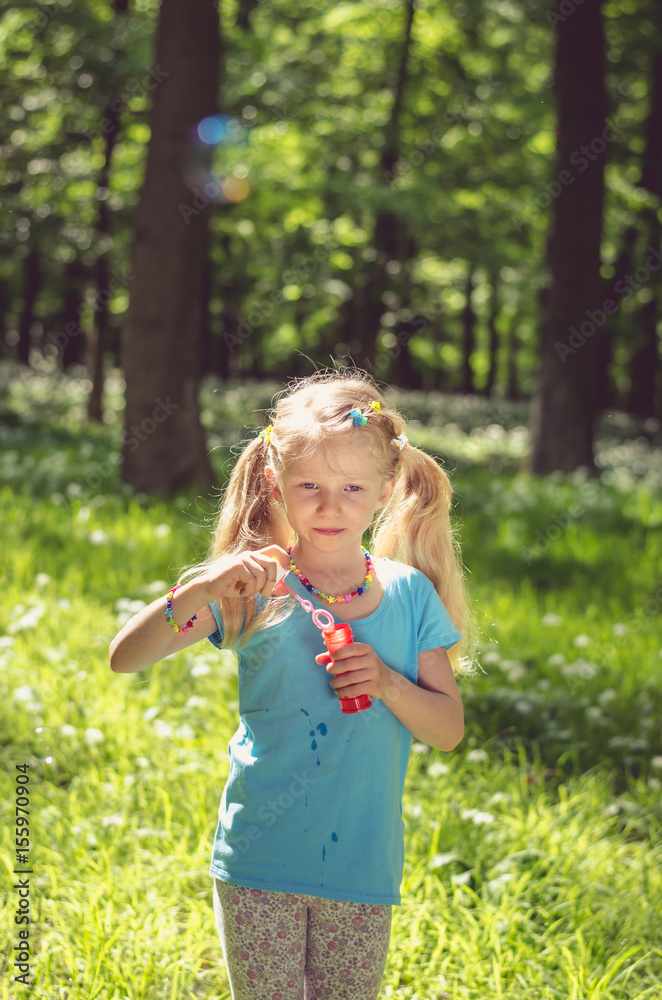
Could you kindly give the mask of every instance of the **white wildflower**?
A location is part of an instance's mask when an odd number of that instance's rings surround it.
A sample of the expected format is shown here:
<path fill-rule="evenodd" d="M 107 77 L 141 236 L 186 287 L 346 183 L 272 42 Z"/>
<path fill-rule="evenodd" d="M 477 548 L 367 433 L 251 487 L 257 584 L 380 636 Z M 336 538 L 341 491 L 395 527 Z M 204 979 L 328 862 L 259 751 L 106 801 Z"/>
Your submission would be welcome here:
<path fill-rule="evenodd" d="M 620 622 L 613 624 L 611 631 L 613 635 L 617 637 L 623 636 L 629 634 L 629 628 L 627 624 Z"/>
<path fill-rule="evenodd" d="M 428 774 L 432 777 L 439 777 L 445 775 L 449 773 L 449 767 L 445 764 L 438 761 L 434 761 L 429 765 L 428 769 Z"/>
<path fill-rule="evenodd" d="M 46 573 L 38 573 L 35 578 L 34 583 L 37 588 L 42 588 L 48 586 L 51 581 L 51 577 Z"/>
<path fill-rule="evenodd" d="M 162 738 L 167 738 L 171 736 L 173 731 L 171 726 L 168 725 L 164 720 L 156 719 L 154 724 L 154 728 L 156 735 Z"/>
<path fill-rule="evenodd" d="M 424 743 L 418 742 L 414 742 L 411 747 L 412 752 L 417 753 L 427 753 L 430 751 L 430 747 Z"/>
<path fill-rule="evenodd" d="M 490 813 L 481 811 L 474 809 L 463 810 L 461 814 L 461 819 L 472 819 L 475 825 L 489 825 L 495 822 L 495 816 Z"/>
<path fill-rule="evenodd" d="M 37 700 L 37 695 L 33 688 L 29 685 L 25 685 L 13 690 L 14 698 L 18 701 L 26 703 Z"/>
<path fill-rule="evenodd" d="M 68 737 L 72 737 L 76 736 L 77 732 L 76 728 L 68 724 L 63 724 L 60 728 L 60 732 L 62 736 Z"/>
<path fill-rule="evenodd" d="M 584 634 L 580 634 L 575 636 L 572 641 L 574 646 L 577 648 L 584 648 L 590 645 L 592 641 L 589 635 Z"/>
<path fill-rule="evenodd" d="M 582 658 L 565 665 L 562 669 L 562 673 L 568 677 L 577 677 L 586 680 L 592 679 L 599 671 L 598 665 Z"/>
<path fill-rule="evenodd" d="M 103 742 L 104 736 L 100 730 L 96 728 L 89 728 L 85 730 L 84 737 L 84 742 L 91 747 Z"/>
<path fill-rule="evenodd" d="M 434 869 L 445 866 L 461 859 L 459 855 L 453 852 L 447 853 L 439 853 L 434 855 L 430 863 L 430 867 Z"/>
<path fill-rule="evenodd" d="M 474 763 L 480 763 L 488 760 L 488 754 L 483 748 L 477 748 L 468 752 L 465 759 L 467 762 Z"/>
<path fill-rule="evenodd" d="M 501 657 L 498 651 L 494 650 L 490 650 L 484 654 L 480 658 L 482 663 L 486 665 L 498 665 L 501 661 Z"/>
<path fill-rule="evenodd" d="M 195 678 L 197 677 L 204 676 L 211 673 L 211 669 L 209 665 L 205 663 L 197 663 L 191 670 L 191 676 Z"/>
<path fill-rule="evenodd" d="M 560 667 L 564 665 L 566 661 L 565 655 L 561 653 L 557 653 L 549 656 L 547 660 L 547 665 L 553 667 Z"/>
<path fill-rule="evenodd" d="M 207 700 L 205 697 L 197 696 L 192 696 L 187 700 L 185 708 L 190 709 L 199 708 L 203 708 L 207 705 Z"/>
<path fill-rule="evenodd" d="M 167 524 L 163 523 L 155 526 L 154 530 L 154 534 L 156 538 L 163 538 L 169 536 L 171 532 L 171 527 Z"/>
<path fill-rule="evenodd" d="M 46 611 L 46 604 L 36 604 L 28 609 L 23 613 L 8 624 L 6 630 L 8 634 L 12 635 L 22 630 L 34 628 L 38 623 Z M 21 606 L 21 612 L 23 612 L 23 606 Z"/>
<path fill-rule="evenodd" d="M 527 673 L 524 663 L 518 660 L 503 660 L 501 664 L 501 669 L 507 673 L 510 681 L 515 682 L 522 679 Z"/>
<path fill-rule="evenodd" d="M 108 542 L 109 538 L 108 534 L 104 531 L 100 529 L 97 529 L 89 534 L 88 541 L 93 545 L 98 546 L 106 544 Z"/>
<path fill-rule="evenodd" d="M 160 709 L 156 706 L 152 706 L 147 709 L 143 712 L 143 717 L 146 721 L 150 721 L 156 717 L 159 713 Z"/>
<path fill-rule="evenodd" d="M 195 733 L 191 726 L 185 723 L 176 730 L 175 734 L 178 738 L 185 739 L 195 739 Z"/>
<path fill-rule="evenodd" d="M 546 614 L 545 614 L 541 620 L 541 624 L 546 627 L 551 627 L 558 626 L 562 624 L 562 618 L 557 614 L 551 612 Z"/>
<path fill-rule="evenodd" d="M 618 697 L 617 692 L 612 689 L 608 689 L 600 693 L 598 697 L 598 702 L 600 706 L 604 708 L 605 706 L 609 704 Z"/>
<path fill-rule="evenodd" d="M 662 756 L 654 756 L 651 760 L 651 766 L 657 770 L 662 770 Z"/>
<path fill-rule="evenodd" d="M 103 817 L 101 822 L 103 827 L 114 826 L 120 826 L 124 825 L 124 817 L 120 814 L 114 814 L 109 816 Z"/>

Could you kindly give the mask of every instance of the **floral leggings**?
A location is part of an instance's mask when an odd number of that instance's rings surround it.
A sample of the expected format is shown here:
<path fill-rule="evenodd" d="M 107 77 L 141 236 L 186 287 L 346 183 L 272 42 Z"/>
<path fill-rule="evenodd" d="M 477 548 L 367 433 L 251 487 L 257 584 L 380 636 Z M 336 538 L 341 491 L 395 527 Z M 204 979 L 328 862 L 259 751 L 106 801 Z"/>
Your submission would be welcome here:
<path fill-rule="evenodd" d="M 234 1000 L 376 1000 L 386 961 L 391 927 L 391 906 L 336 901 L 312 896 L 246 888 L 214 879 L 214 912 Z"/>

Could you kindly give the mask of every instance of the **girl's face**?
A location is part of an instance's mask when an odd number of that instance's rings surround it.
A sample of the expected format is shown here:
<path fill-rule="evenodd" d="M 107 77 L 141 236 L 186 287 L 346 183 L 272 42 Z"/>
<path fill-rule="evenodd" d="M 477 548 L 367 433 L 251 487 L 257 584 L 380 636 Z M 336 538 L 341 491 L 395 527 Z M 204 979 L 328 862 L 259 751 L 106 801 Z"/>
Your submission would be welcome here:
<path fill-rule="evenodd" d="M 350 445 L 330 442 L 320 446 L 312 456 L 290 463 L 278 478 L 275 493 L 282 500 L 289 523 L 297 533 L 300 543 L 307 543 L 320 551 L 330 553 L 360 545 L 362 536 L 371 524 L 376 508 L 388 500 L 394 487 L 396 479 L 384 479 L 377 468 L 375 460 L 366 444 L 354 443 Z M 275 477 L 273 470 L 268 470 L 269 477 L 274 483 Z"/>

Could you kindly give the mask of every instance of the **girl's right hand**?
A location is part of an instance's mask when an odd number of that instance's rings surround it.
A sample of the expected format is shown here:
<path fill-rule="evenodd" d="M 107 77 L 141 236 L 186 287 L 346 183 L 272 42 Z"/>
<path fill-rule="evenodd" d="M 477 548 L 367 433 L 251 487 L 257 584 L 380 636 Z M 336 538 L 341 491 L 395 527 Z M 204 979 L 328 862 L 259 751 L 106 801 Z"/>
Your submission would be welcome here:
<path fill-rule="evenodd" d="M 289 571 L 290 565 L 290 558 L 287 552 L 278 545 L 273 544 L 255 551 L 247 550 L 238 554 L 221 556 L 210 566 L 205 575 L 205 588 L 209 595 L 209 600 L 225 597 L 248 597 L 259 593 L 267 597 L 271 595 L 277 580 L 277 562 Z"/>

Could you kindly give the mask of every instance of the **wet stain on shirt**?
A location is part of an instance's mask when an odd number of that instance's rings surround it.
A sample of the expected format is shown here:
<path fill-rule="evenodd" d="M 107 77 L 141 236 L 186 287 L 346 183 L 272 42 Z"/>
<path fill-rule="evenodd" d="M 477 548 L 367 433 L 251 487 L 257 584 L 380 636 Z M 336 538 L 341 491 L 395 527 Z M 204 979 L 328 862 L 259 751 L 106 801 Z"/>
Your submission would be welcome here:
<path fill-rule="evenodd" d="M 336 843 L 338 842 L 338 837 L 335 831 L 331 834 L 332 841 Z"/>

